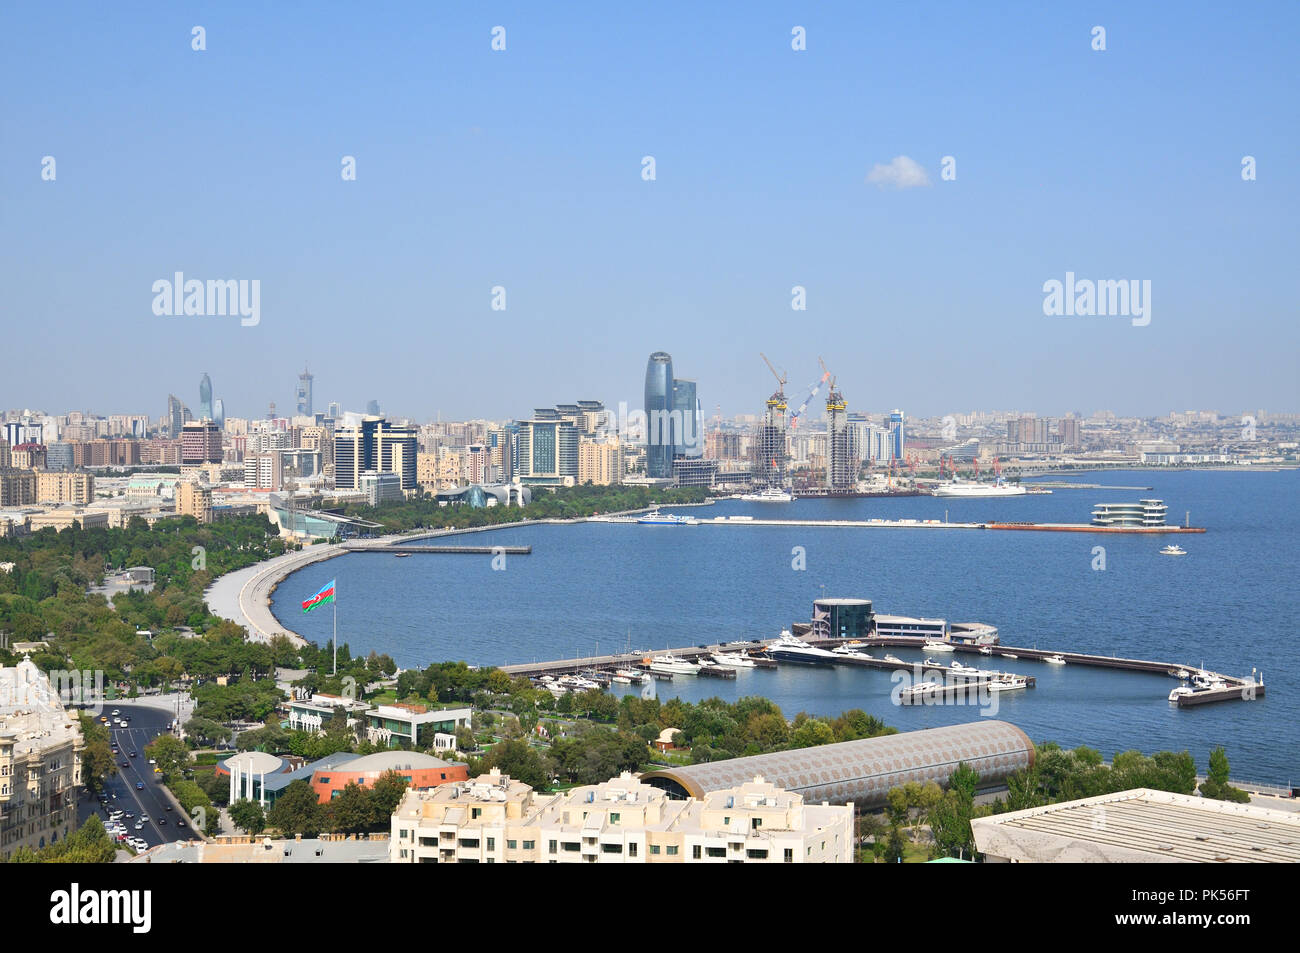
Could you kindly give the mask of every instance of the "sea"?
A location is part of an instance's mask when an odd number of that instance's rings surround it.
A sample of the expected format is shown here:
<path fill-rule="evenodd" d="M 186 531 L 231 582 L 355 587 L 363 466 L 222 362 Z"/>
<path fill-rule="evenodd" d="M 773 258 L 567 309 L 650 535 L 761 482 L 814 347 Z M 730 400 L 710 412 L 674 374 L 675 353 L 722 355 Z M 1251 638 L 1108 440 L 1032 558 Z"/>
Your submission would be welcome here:
<path fill-rule="evenodd" d="M 339 639 L 355 653 L 386 652 L 405 668 L 447 660 L 499 665 L 775 637 L 796 622 L 810 622 L 814 598 L 870 598 L 877 613 L 992 623 L 1005 645 L 1159 660 L 1235 675 L 1263 677 L 1265 697 L 1180 710 L 1166 699 L 1176 680 L 1168 676 L 961 655 L 963 662 L 1036 676 L 1035 689 L 998 694 L 996 712 L 973 705 L 899 706 L 893 673 L 854 668 L 794 666 L 742 671 L 734 681 L 683 676 L 653 686 L 660 698 L 766 696 L 791 719 L 800 711 L 829 716 L 858 707 L 905 731 L 995 717 L 1018 725 L 1035 741 L 1098 748 L 1107 759 L 1121 751 L 1189 750 L 1203 772 L 1212 747 L 1224 745 L 1237 780 L 1300 785 L 1300 651 L 1295 642 L 1300 472 L 1093 471 L 1050 479 L 1103 488 L 1055 488 L 1051 494 L 987 499 L 916 497 L 799 500 L 788 505 L 723 500 L 708 506 L 664 510 L 702 518 L 747 514 L 757 519 L 1015 521 L 1087 523 L 1094 503 L 1159 498 L 1169 506 L 1169 522 L 1206 527 L 1205 535 L 1152 536 L 956 529 L 589 523 L 527 525 L 428 542 L 533 547 L 529 556 L 349 554 L 296 572 L 279 585 L 271 608 L 285 626 L 324 646 L 332 636 L 330 612 L 301 613 L 299 603 L 336 577 Z M 1170 541 L 1188 550 L 1183 558 L 1158 555 Z M 901 659 L 921 661 L 921 652 L 893 649 Z"/>

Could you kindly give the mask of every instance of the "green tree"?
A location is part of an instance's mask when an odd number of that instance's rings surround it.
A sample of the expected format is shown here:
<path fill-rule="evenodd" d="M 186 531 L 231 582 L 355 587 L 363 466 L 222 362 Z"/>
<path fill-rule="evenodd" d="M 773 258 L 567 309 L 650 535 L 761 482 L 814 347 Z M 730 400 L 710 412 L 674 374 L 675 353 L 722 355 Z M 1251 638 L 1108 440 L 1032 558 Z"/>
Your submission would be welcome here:
<path fill-rule="evenodd" d="M 231 820 L 238 828 L 251 835 L 260 834 L 266 827 L 266 816 L 259 802 L 241 798 L 229 807 L 229 813 Z"/>
<path fill-rule="evenodd" d="M 395 771 L 385 771 L 368 789 L 376 816 L 386 821 L 395 811 L 409 785 L 405 777 Z"/>
<path fill-rule="evenodd" d="M 328 811 L 331 829 L 339 833 L 359 833 L 369 830 L 376 822 L 375 806 L 369 794 L 360 786 L 354 782 L 346 785 L 328 804 Z"/>
<path fill-rule="evenodd" d="M 326 814 L 310 784 L 304 780 L 296 780 L 287 786 L 267 813 L 267 823 L 287 836 L 301 835 L 315 838 L 326 826 Z"/>

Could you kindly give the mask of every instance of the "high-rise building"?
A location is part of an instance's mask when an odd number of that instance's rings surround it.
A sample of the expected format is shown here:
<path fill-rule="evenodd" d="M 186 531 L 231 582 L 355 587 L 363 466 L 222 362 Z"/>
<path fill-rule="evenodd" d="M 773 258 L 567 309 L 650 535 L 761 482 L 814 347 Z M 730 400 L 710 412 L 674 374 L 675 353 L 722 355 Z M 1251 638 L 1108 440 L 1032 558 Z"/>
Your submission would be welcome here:
<path fill-rule="evenodd" d="M 1062 418 L 1059 422 L 1060 441 L 1065 448 L 1076 448 L 1080 446 L 1079 425 L 1079 419 L 1072 417 Z"/>
<path fill-rule="evenodd" d="M 826 473 L 825 482 L 828 493 L 841 493 L 851 491 L 856 483 L 857 471 L 857 460 L 852 457 L 846 401 L 832 380 L 826 403 L 827 435 Z"/>
<path fill-rule="evenodd" d="M 36 476 L 37 503 L 56 504 L 74 504 L 85 505 L 94 501 L 94 476 L 88 473 L 46 472 L 38 472 Z"/>
<path fill-rule="evenodd" d="M 205 372 L 201 379 L 199 387 L 199 415 L 201 420 L 215 420 L 213 404 L 212 384 L 209 375 Z"/>
<path fill-rule="evenodd" d="M 380 416 L 380 406 L 378 400 L 369 400 L 366 405 L 366 414 L 369 416 Z"/>
<path fill-rule="evenodd" d="M 398 474 L 403 491 L 418 486 L 417 469 L 418 438 L 414 428 L 394 426 L 382 417 L 366 416 L 358 426 L 336 431 L 334 437 L 334 472 L 336 489 L 361 490 L 360 476 L 367 471 Z"/>
<path fill-rule="evenodd" d="M 562 417 L 554 410 L 539 408 L 532 420 L 519 422 L 520 428 L 517 439 L 518 455 L 517 475 L 523 483 L 538 485 L 571 485 L 577 481 L 579 473 L 579 430 L 573 421 Z"/>
<path fill-rule="evenodd" d="M 673 475 L 672 462 L 675 446 L 675 429 L 672 425 L 672 412 L 674 408 L 673 372 L 671 355 L 662 351 L 656 351 L 650 355 L 647 363 L 644 392 L 645 400 L 647 458 L 646 463 L 647 476 L 653 479 L 671 479 Z"/>
<path fill-rule="evenodd" d="M 179 438 L 185 422 L 191 420 L 192 416 L 188 408 L 176 396 L 168 394 L 167 406 L 168 435 L 173 439 Z"/>
<path fill-rule="evenodd" d="M 219 429 L 224 429 L 225 419 L 225 413 L 223 400 L 218 398 L 214 401 L 213 412 L 213 420 Z"/>
<path fill-rule="evenodd" d="M 605 442 L 582 439 L 579 445 L 579 464 L 577 480 L 578 484 L 608 485 L 622 483 L 623 465 L 622 446 L 616 438 Z"/>
<path fill-rule="evenodd" d="M 904 413 L 896 408 L 889 416 L 889 429 L 891 437 L 893 458 L 900 462 L 905 461 L 905 450 L 906 446 Z"/>
<path fill-rule="evenodd" d="M 677 431 L 673 454 L 693 459 L 703 458 L 704 451 L 703 418 L 695 380 L 673 379 L 673 424 Z"/>
<path fill-rule="evenodd" d="M 298 415 L 309 417 L 313 415 L 313 382 L 314 378 L 305 367 L 303 373 L 299 375 L 296 393 L 296 407 Z"/>
<path fill-rule="evenodd" d="M 220 430 L 212 420 L 188 421 L 181 429 L 181 466 L 188 466 L 206 463 L 219 463 L 223 460 L 222 437 Z"/>
<path fill-rule="evenodd" d="M 248 453 L 244 459 L 244 487 L 253 489 L 282 490 L 284 482 L 283 463 L 282 453 L 277 451 L 258 453 Z"/>
<path fill-rule="evenodd" d="M 337 402 L 330 402 L 327 407 L 327 416 L 329 419 L 336 420 L 342 416 L 341 405 Z"/>
<path fill-rule="evenodd" d="M 754 483 L 764 487 L 781 487 L 785 485 L 788 460 L 787 437 L 787 415 L 788 406 L 783 387 L 779 387 L 767 400 L 764 418 L 760 424 L 753 447 L 754 459 Z"/>

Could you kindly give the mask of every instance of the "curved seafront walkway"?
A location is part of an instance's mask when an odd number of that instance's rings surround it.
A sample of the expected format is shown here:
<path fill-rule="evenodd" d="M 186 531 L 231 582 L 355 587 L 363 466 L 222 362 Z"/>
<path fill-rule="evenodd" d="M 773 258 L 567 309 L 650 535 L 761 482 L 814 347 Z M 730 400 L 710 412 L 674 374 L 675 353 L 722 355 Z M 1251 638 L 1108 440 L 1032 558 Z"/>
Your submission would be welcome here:
<path fill-rule="evenodd" d="M 280 582 L 290 574 L 308 565 L 351 552 L 364 551 L 354 539 L 350 548 L 338 543 L 313 545 L 219 577 L 204 593 L 209 609 L 213 614 L 246 627 L 250 641 L 269 642 L 274 635 L 284 634 L 296 645 L 305 645 L 307 640 L 288 628 L 275 618 L 270 607 L 270 597 Z M 572 519 L 550 519 L 524 520 L 487 526 L 448 530 L 423 530 L 412 533 L 387 535 L 363 541 L 376 547 L 396 543 L 436 537 L 460 535 L 539 524 L 564 524 L 585 522 L 586 516 Z"/>

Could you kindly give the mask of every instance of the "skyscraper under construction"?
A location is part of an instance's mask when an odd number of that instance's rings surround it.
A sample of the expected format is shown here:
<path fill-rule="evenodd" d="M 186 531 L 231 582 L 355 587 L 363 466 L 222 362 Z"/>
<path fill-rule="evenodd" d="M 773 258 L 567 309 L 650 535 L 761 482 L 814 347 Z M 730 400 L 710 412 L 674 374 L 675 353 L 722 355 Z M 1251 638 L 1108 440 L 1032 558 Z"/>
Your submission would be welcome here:
<path fill-rule="evenodd" d="M 777 372 L 765 355 L 761 355 L 778 382 L 777 390 L 767 399 L 764 418 L 759 426 L 754 445 L 754 460 L 753 473 L 755 486 L 785 488 L 788 457 L 787 452 L 787 414 L 788 404 L 784 390 L 785 378 Z"/>
<path fill-rule="evenodd" d="M 856 483 L 858 462 L 852 451 L 852 443 L 849 430 L 846 402 L 832 379 L 826 403 L 827 437 L 827 462 L 825 484 L 828 494 L 852 492 Z"/>

